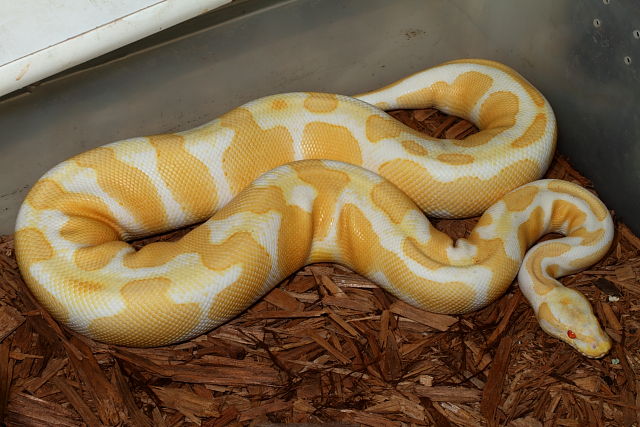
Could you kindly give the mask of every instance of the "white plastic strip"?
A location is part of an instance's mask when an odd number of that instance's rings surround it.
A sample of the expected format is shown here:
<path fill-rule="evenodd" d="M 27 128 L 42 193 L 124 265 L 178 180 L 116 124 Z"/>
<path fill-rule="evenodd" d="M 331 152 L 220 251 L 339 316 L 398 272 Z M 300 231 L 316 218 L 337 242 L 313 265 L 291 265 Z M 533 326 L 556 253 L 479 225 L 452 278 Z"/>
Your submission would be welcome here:
<path fill-rule="evenodd" d="M 22 0 L 18 1 L 0 1 L 0 96 L 38 81 L 44 78 L 125 45 L 230 2 L 232 0 L 102 0 L 79 2 L 75 0 Z"/>

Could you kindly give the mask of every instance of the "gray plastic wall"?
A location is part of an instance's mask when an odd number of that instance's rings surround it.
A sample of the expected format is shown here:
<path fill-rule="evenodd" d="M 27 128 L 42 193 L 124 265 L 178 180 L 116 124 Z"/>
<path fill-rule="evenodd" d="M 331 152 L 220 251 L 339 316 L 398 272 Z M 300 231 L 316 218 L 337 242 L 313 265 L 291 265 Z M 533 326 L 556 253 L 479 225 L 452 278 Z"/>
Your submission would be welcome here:
<path fill-rule="evenodd" d="M 640 230 L 640 31 L 640 8 L 634 0 L 494 0 L 244 0 L 171 29 L 30 88 L 30 92 L 15 94 L 0 100 L 0 234 L 12 233 L 17 210 L 29 187 L 52 166 L 74 154 L 122 138 L 186 129 L 210 120 L 244 102 L 271 93 L 306 90 L 352 94 L 372 89 L 446 60 L 465 57 L 480 57 L 501 61 L 517 69 L 546 95 L 556 112 L 559 125 L 559 148 L 585 176 L 591 178 L 604 201 L 636 232 Z"/>

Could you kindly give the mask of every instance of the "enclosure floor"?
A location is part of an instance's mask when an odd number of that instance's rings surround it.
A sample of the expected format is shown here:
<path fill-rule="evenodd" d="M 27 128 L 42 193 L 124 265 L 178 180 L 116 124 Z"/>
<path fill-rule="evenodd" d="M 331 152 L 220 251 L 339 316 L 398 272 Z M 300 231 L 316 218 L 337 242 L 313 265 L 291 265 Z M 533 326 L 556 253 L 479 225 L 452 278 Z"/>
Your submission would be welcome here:
<path fill-rule="evenodd" d="M 620 426 L 640 425 L 640 364 L 639 341 L 640 283 L 640 241 L 623 223 L 617 223 L 617 237 L 610 255 L 588 270 L 563 279 L 563 283 L 585 293 L 615 344 L 610 354 L 600 360 L 587 359 L 541 330 L 532 311 L 515 285 L 502 298 L 481 311 L 461 316 L 434 315 L 402 303 L 367 280 L 337 265 L 312 265 L 300 271 L 236 319 L 187 343 L 163 348 L 133 349 L 99 344 L 60 327 L 29 296 L 17 270 L 11 236 L 0 237 L 0 417 L 9 425 L 50 426 L 100 425 L 173 426 L 194 424 L 203 426 L 270 425 L 274 423 L 336 423 L 342 425 L 391 426 L 407 425 Z M 476 131 L 470 123 L 430 110 L 394 112 L 397 118 L 430 135 L 460 138 Z M 563 157 L 556 157 L 547 176 L 577 182 L 590 189 L 590 183 L 576 172 Z M 436 227 L 455 237 L 461 237 L 473 227 L 475 220 L 436 220 Z M 185 230 L 152 240 L 175 238 Z"/>

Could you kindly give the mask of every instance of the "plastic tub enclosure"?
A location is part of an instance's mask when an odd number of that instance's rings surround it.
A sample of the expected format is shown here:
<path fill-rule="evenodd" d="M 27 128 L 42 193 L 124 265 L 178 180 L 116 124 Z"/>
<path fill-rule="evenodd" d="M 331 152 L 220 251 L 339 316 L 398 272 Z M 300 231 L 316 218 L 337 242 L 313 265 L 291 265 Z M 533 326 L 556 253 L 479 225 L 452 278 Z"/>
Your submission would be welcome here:
<path fill-rule="evenodd" d="M 221 9 L 169 29 L 0 100 L 0 234 L 11 234 L 19 206 L 30 186 L 52 166 L 74 154 L 118 139 L 192 128 L 252 99 L 272 93 L 295 91 L 321 91 L 351 94 L 372 89 L 448 59 L 478 57 L 501 61 L 515 68 L 543 92 L 557 113 L 559 150 L 585 175 L 592 179 L 601 197 L 636 233 L 640 232 L 640 11 L 634 0 L 545 0 L 514 2 L 510 0 L 266 0 L 238 0 Z"/>

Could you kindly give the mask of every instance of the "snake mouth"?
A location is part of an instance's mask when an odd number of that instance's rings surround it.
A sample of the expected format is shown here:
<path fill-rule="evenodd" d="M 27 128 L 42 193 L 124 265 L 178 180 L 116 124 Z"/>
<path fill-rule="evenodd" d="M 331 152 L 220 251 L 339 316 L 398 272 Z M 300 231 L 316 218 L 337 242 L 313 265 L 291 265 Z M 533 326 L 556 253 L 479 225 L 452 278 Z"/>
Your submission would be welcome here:
<path fill-rule="evenodd" d="M 581 354 L 586 357 L 592 359 L 599 359 L 603 357 L 608 354 L 611 348 L 611 341 L 603 341 L 598 345 L 594 347 L 588 344 L 583 342 L 584 346 L 579 346 L 579 343 L 566 341 Z M 581 347 L 593 348 L 591 351 L 587 352 L 580 348 Z"/>
<path fill-rule="evenodd" d="M 604 351 L 595 355 L 593 354 L 588 354 L 580 350 L 578 350 L 582 355 L 588 358 L 593 359 L 599 359 L 605 356 L 608 352 L 608 350 L 606 351 Z"/>

